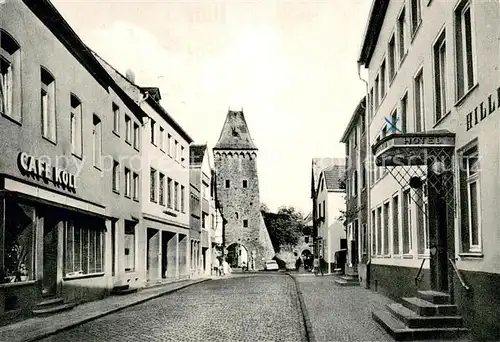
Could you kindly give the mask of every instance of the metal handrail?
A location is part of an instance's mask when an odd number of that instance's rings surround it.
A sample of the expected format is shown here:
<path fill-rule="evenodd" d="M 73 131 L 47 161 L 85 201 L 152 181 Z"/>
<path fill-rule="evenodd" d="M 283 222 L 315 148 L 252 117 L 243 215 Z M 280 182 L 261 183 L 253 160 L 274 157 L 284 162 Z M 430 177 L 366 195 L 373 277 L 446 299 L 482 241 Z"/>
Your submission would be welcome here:
<path fill-rule="evenodd" d="M 418 286 L 419 278 L 421 272 L 423 268 L 424 263 L 426 259 L 424 259 L 426 258 L 422 259 L 422 262 L 416 277 L 415 278 L 415 286 Z"/>
<path fill-rule="evenodd" d="M 450 262 L 462 286 L 467 290 L 471 289 L 466 285 L 455 263 L 453 259 L 452 258 L 448 258 L 448 259 Z"/>

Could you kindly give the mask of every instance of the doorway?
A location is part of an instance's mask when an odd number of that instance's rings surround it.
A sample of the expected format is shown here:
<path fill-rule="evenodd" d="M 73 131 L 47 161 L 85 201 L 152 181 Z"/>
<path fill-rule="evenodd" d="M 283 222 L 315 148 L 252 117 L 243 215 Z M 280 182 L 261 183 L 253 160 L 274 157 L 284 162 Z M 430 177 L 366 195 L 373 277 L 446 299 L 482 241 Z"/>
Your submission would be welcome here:
<path fill-rule="evenodd" d="M 48 297 L 57 295 L 57 283 L 58 235 L 58 225 L 60 221 L 59 215 L 57 211 L 47 210 L 42 213 L 41 221 L 43 225 L 43 257 L 42 296 Z"/>

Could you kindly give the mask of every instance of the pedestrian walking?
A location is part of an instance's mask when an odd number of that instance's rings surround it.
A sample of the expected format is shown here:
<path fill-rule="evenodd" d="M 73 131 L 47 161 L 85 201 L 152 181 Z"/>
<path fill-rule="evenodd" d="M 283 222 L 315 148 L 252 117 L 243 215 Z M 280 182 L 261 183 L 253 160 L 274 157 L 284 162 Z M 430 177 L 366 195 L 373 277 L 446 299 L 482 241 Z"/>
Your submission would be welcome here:
<path fill-rule="evenodd" d="M 214 271 L 216 276 L 220 276 L 220 262 L 218 258 L 216 257 L 215 259 L 214 257 L 213 270 Z"/>
<path fill-rule="evenodd" d="M 326 262 L 324 258 L 322 257 L 324 256 L 320 256 L 319 262 L 319 266 L 321 274 L 323 277 L 326 267 Z"/>
<path fill-rule="evenodd" d="M 317 275 L 319 270 L 319 260 L 318 258 L 314 258 L 313 265 L 313 271 L 315 275 Z"/>

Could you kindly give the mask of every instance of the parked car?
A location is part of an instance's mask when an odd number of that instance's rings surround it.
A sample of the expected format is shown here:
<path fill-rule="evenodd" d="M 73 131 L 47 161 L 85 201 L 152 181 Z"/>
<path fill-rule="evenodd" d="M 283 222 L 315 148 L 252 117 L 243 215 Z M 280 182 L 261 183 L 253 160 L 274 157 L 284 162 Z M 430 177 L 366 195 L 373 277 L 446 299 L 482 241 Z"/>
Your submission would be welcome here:
<path fill-rule="evenodd" d="M 278 263 L 274 260 L 268 260 L 265 262 L 264 269 L 265 270 L 279 270 Z"/>

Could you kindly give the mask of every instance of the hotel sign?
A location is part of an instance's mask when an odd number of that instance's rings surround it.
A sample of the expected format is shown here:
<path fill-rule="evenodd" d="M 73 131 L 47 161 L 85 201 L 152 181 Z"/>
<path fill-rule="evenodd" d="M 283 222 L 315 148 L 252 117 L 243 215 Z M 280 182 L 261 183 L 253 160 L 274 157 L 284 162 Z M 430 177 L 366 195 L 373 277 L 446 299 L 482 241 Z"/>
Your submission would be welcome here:
<path fill-rule="evenodd" d="M 453 133 L 409 133 L 407 134 L 396 134 L 388 136 L 384 138 L 372 147 L 372 151 L 376 159 L 376 165 L 394 166 L 415 165 L 425 163 L 428 156 L 427 151 L 439 148 L 453 148 L 455 144 L 455 138 Z"/>
<path fill-rule="evenodd" d="M 75 182 L 76 176 L 63 169 L 55 166 L 51 166 L 50 161 L 47 157 L 45 160 L 35 158 L 34 156 L 30 155 L 25 152 L 21 152 L 18 156 L 18 166 L 23 174 L 31 175 L 42 179 L 47 182 L 50 181 L 55 185 L 61 186 L 74 191 L 76 190 Z"/>

